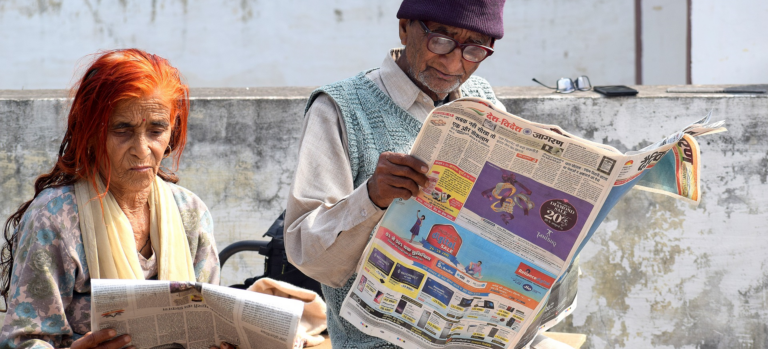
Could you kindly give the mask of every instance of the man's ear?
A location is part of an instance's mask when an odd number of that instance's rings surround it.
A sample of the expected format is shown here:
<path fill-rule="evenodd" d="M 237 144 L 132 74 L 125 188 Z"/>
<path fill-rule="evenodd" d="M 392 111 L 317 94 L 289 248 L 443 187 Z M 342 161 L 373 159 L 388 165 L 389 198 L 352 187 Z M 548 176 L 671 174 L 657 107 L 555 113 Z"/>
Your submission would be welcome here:
<path fill-rule="evenodd" d="M 407 42 L 407 29 L 409 22 L 409 20 L 405 19 L 400 19 L 399 22 L 399 35 L 401 42 L 402 45 L 405 46 Z"/>

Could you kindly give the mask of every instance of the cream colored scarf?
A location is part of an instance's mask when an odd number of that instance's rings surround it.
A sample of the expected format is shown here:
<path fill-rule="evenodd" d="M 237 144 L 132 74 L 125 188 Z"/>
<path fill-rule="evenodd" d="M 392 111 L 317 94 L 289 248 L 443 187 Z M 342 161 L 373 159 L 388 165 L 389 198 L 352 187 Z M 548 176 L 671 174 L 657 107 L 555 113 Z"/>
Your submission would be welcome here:
<path fill-rule="evenodd" d="M 140 265 L 132 228 L 127 217 L 119 206 L 110 192 L 102 199 L 103 208 L 90 181 L 82 179 L 75 184 L 75 192 L 83 243 L 91 279 L 145 279 Z M 156 177 L 152 185 L 149 201 L 150 209 L 150 236 L 153 249 L 157 253 L 158 269 L 158 280 L 196 281 L 193 264 L 185 231 L 179 209 L 169 187 L 160 177 Z M 105 187 L 101 180 L 97 175 L 98 191 L 104 193 Z"/>

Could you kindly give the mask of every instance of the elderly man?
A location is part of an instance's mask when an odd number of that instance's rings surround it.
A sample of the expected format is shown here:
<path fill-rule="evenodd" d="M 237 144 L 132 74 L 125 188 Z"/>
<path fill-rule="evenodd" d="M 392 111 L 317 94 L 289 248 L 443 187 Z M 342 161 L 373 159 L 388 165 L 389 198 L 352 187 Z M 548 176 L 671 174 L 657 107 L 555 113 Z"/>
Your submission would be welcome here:
<path fill-rule="evenodd" d="M 322 87 L 312 93 L 306 108 L 296 176 L 290 191 L 286 215 L 285 242 L 289 260 L 304 273 L 321 282 L 328 306 L 328 327 L 334 348 L 395 348 L 392 344 L 364 334 L 340 317 L 339 309 L 354 280 L 354 271 L 375 226 L 394 199 L 407 199 L 417 194 L 420 186 L 426 186 L 428 165 L 407 154 L 425 119 L 433 108 L 464 96 L 482 97 L 502 108 L 487 81 L 471 75 L 493 52 L 494 43 L 504 35 L 502 19 L 504 0 L 404 0 L 398 12 L 400 38 L 404 48 L 390 50 L 380 68 L 362 72 L 354 77 Z"/>

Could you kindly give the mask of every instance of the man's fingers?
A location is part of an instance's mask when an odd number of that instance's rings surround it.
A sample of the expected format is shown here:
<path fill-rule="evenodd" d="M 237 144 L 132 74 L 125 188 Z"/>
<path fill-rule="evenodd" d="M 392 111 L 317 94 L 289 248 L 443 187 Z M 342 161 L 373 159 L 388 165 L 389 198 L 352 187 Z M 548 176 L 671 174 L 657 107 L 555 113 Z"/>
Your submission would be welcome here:
<path fill-rule="evenodd" d="M 386 154 L 385 158 L 390 162 L 394 164 L 407 166 L 422 174 L 426 174 L 428 170 L 427 164 L 420 160 L 412 156 L 406 154 L 396 153 L 383 153 L 382 155 Z"/>
<path fill-rule="evenodd" d="M 394 186 L 391 190 L 392 195 L 391 196 L 391 200 L 394 200 L 398 198 L 405 200 L 409 199 L 412 195 L 412 194 L 409 190 L 402 188 L 394 188 Z"/>
<path fill-rule="evenodd" d="M 427 182 L 428 178 L 423 174 L 416 171 L 410 167 L 401 165 L 396 165 L 392 164 L 390 167 L 390 173 L 396 176 L 409 178 L 413 181 L 418 185 L 425 186 Z"/>
<path fill-rule="evenodd" d="M 410 188 L 419 188 L 410 180 L 402 177 L 389 176 L 381 180 L 383 181 L 379 187 L 379 196 L 386 205 L 387 207 L 394 199 L 401 198 L 406 200 L 412 196 L 413 194 Z"/>
<path fill-rule="evenodd" d="M 386 182 L 387 185 L 393 188 L 400 188 L 408 191 L 408 196 L 404 197 L 400 195 L 389 197 L 408 199 L 409 197 L 418 195 L 419 189 L 418 185 L 412 180 L 408 178 L 402 177 L 390 176 L 392 177 L 387 177 Z"/>
<path fill-rule="evenodd" d="M 423 162 L 409 155 L 389 152 L 385 152 L 380 155 L 374 174 L 368 184 L 369 196 L 374 203 L 381 207 L 387 207 L 393 199 L 400 198 L 406 200 L 413 196 L 419 195 L 419 186 L 426 186 L 428 182 L 428 177 L 424 174 L 429 171 L 427 165 Z"/>

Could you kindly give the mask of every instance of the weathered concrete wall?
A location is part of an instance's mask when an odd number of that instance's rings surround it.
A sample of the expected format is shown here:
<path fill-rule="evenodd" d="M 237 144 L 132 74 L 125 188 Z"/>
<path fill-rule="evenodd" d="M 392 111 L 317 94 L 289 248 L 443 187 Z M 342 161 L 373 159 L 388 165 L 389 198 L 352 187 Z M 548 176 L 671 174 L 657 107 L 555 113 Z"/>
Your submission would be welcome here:
<path fill-rule="evenodd" d="M 268 95 L 261 94 L 264 90 L 195 90 L 190 114 L 188 144 L 179 168 L 180 184 L 198 194 L 208 206 L 215 218 L 215 236 L 220 250 L 236 240 L 259 239 L 282 210 L 296 164 L 296 148 L 300 136 L 303 108 L 311 89 L 307 88 L 270 89 Z M 3 220 L 34 193 L 32 185 L 35 177 L 51 168 L 60 144 L 66 124 L 68 100 L 64 91 L 0 91 L 0 166 L 0 216 Z M 222 282 L 226 284 L 238 283 L 247 278 L 261 273 L 262 260 L 257 253 L 240 253 L 226 264 Z"/>
<path fill-rule="evenodd" d="M 764 121 L 768 113 L 768 96 L 664 94 L 664 87 L 640 87 L 641 94 L 634 98 L 607 99 L 593 93 L 560 95 L 538 88 L 497 88 L 497 92 L 511 112 L 532 120 L 559 124 L 573 133 L 627 150 L 640 148 L 667 135 L 713 109 L 715 117 L 728 119 L 728 133 L 700 138 L 703 154 L 703 202 L 697 207 L 643 191 L 632 191 L 612 212 L 583 253 L 578 311 L 557 329 L 589 334 L 587 348 L 768 348 L 768 238 L 763 237 L 768 219 L 768 128 Z M 179 171 L 181 183 L 199 195 L 212 210 L 219 249 L 237 240 L 259 238 L 283 207 L 294 169 L 303 107 L 310 88 L 234 89 L 194 90 L 188 146 Z M 21 201 L 31 197 L 33 177 L 50 168 L 62 134 L 67 109 L 63 91 L 0 91 L 0 217 L 6 217 Z M 257 273 L 259 259 L 252 254 L 239 256 L 225 267 L 224 283 L 233 283 Z"/>
<path fill-rule="evenodd" d="M 559 330 L 588 333 L 588 348 L 645 348 L 768 348 L 768 240 L 766 233 L 768 195 L 768 126 L 764 123 L 768 112 L 768 97 L 712 95 L 669 95 L 660 87 L 643 89 L 639 97 L 613 100 L 580 96 L 537 98 L 516 97 L 506 100 L 509 110 L 526 118 L 554 123 L 592 140 L 610 144 L 621 150 L 639 149 L 684 126 L 709 110 L 713 110 L 715 117 L 727 119 L 729 132 L 700 138 L 703 157 L 703 199 L 698 208 L 657 194 L 634 190 L 615 207 L 581 256 L 583 275 L 580 281 L 579 309 Z M 520 90 L 501 90 L 503 95 L 522 94 Z"/>

